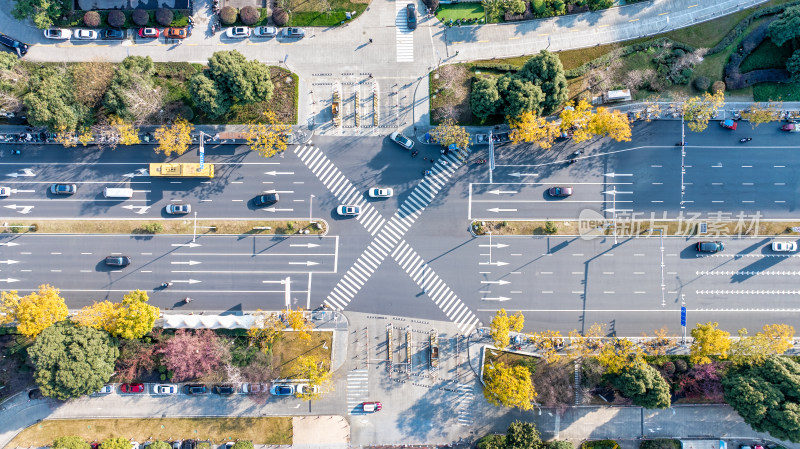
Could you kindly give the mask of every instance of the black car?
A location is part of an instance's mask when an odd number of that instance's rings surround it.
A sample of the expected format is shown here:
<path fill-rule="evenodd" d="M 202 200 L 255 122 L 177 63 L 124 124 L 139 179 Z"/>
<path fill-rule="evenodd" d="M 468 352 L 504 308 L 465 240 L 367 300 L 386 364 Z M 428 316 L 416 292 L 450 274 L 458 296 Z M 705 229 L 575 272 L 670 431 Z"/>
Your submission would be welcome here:
<path fill-rule="evenodd" d="M 119 266 L 123 267 L 127 266 L 131 264 L 132 260 L 129 256 L 109 256 L 105 258 L 105 264 L 108 266 Z"/>
<path fill-rule="evenodd" d="M 110 29 L 105 29 L 101 30 L 100 35 L 100 39 L 109 40 L 121 40 L 125 39 L 126 35 L 124 31 L 118 29 L 114 29 L 108 28 Z"/>
<path fill-rule="evenodd" d="M 191 395 L 200 395 L 208 393 L 208 389 L 205 385 L 199 384 L 184 385 L 184 394 Z"/>
<path fill-rule="evenodd" d="M 213 391 L 213 393 L 220 395 L 230 395 L 234 394 L 235 391 L 233 386 L 231 385 L 225 384 L 223 385 L 218 385 L 214 386 Z"/>
<path fill-rule="evenodd" d="M 274 205 L 279 201 L 279 196 L 276 190 L 271 190 L 269 191 L 265 191 L 260 195 L 256 196 L 253 200 L 254 206 L 259 207 Z"/>
<path fill-rule="evenodd" d="M 696 250 L 699 252 L 703 252 L 714 253 L 719 252 L 724 250 L 724 244 L 720 241 L 703 241 L 696 244 Z"/>
<path fill-rule="evenodd" d="M 197 445 L 197 441 L 195 440 L 189 439 L 191 440 L 184 440 L 182 444 L 182 449 L 196 449 Z"/>
<path fill-rule="evenodd" d="M 417 23 L 417 19 L 415 9 L 415 4 L 409 4 L 406 6 L 407 20 L 407 24 L 408 28 L 412 30 L 416 29 Z"/>
<path fill-rule="evenodd" d="M 23 43 L 8 36 L 4 34 L 0 33 L 0 44 L 4 45 L 10 48 L 15 51 L 20 57 L 24 56 L 27 52 L 29 47 L 28 44 Z"/>

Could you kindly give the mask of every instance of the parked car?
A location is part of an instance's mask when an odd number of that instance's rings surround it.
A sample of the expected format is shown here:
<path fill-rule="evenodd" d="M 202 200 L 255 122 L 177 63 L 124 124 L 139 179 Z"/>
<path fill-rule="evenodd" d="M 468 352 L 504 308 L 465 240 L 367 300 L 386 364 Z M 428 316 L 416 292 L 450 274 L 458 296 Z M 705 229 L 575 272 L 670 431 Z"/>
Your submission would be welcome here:
<path fill-rule="evenodd" d="M 360 213 L 360 207 L 356 205 L 341 205 L 337 207 L 337 214 L 344 216 L 358 216 Z"/>
<path fill-rule="evenodd" d="M 369 197 L 376 198 L 388 198 L 393 196 L 393 189 L 389 188 L 376 188 L 378 187 L 369 189 L 368 193 Z"/>
<path fill-rule="evenodd" d="M 11 191 L 9 187 L 1 186 L 0 187 L 0 197 L 7 197 L 10 195 Z"/>
<path fill-rule="evenodd" d="M 797 242 L 777 241 L 771 244 L 772 251 L 779 252 L 792 252 L 797 250 Z"/>
<path fill-rule="evenodd" d="M 188 439 L 190 440 L 184 440 L 182 445 L 182 449 L 196 449 L 197 445 L 197 441 L 192 439 Z"/>
<path fill-rule="evenodd" d="M 73 37 L 78 40 L 94 40 L 98 38 L 98 34 L 96 30 L 84 29 L 77 29 L 73 31 Z"/>
<path fill-rule="evenodd" d="M 172 441 L 171 446 L 172 444 L 172 449 L 181 449 L 182 441 L 183 440 L 174 440 L 176 441 Z"/>
<path fill-rule="evenodd" d="M 714 253 L 719 252 L 724 250 L 724 244 L 720 241 L 702 241 L 695 244 L 697 252 L 703 252 Z"/>
<path fill-rule="evenodd" d="M 552 187 L 548 189 L 549 196 L 554 197 L 567 197 L 573 195 L 573 188 L 568 186 L 555 186 L 557 187 Z"/>
<path fill-rule="evenodd" d="M 28 44 L 23 43 L 4 34 L 0 33 L 0 44 L 1 44 L 15 51 L 18 55 L 20 57 L 24 56 L 27 52 L 29 47 Z"/>
<path fill-rule="evenodd" d="M 724 128 L 734 130 L 738 129 L 737 128 L 738 124 L 739 123 L 734 120 L 730 119 L 728 119 L 720 121 L 720 125 Z"/>
<path fill-rule="evenodd" d="M 165 210 L 167 214 L 175 215 L 186 214 L 191 212 L 191 207 L 189 204 L 179 203 L 172 203 L 165 206 Z"/>
<path fill-rule="evenodd" d="M 189 33 L 187 27 L 170 27 L 165 29 L 163 34 L 165 38 L 176 39 L 184 39 L 188 37 Z"/>
<path fill-rule="evenodd" d="M 301 28 L 291 27 L 289 27 L 284 29 L 284 35 L 289 38 L 301 38 L 305 36 L 305 31 Z"/>
<path fill-rule="evenodd" d="M 390 135 L 390 139 L 396 143 L 409 150 L 413 149 L 414 142 L 399 132 L 395 132 Z"/>
<path fill-rule="evenodd" d="M 100 35 L 100 39 L 109 40 L 124 40 L 126 37 L 126 33 L 119 29 L 108 28 L 101 30 Z"/>
<path fill-rule="evenodd" d="M 258 207 L 269 206 L 276 204 L 279 200 L 279 194 L 274 190 L 268 190 L 257 196 L 253 198 L 253 202 L 254 206 Z"/>
<path fill-rule="evenodd" d="M 143 28 L 139 28 L 138 33 L 139 37 L 144 38 L 157 38 L 159 35 L 159 30 L 156 28 L 150 28 L 147 27 Z"/>
<path fill-rule="evenodd" d="M 113 392 L 114 390 L 114 386 L 110 384 L 107 384 L 102 387 L 101 388 L 96 394 L 109 394 Z"/>
<path fill-rule="evenodd" d="M 251 29 L 248 27 L 239 26 L 235 27 L 227 28 L 226 35 L 230 38 L 242 38 L 249 37 L 251 33 Z"/>
<path fill-rule="evenodd" d="M 361 403 L 361 405 L 363 412 L 368 412 L 370 413 L 379 411 L 383 408 L 381 402 L 365 402 Z"/>
<path fill-rule="evenodd" d="M 58 28 L 51 28 L 44 31 L 44 36 L 49 39 L 63 40 L 70 39 L 72 35 L 72 31 L 68 29 Z"/>
<path fill-rule="evenodd" d="M 277 36 L 278 31 L 276 27 L 268 26 L 259 26 L 254 29 L 254 35 L 260 37 L 273 37 Z"/>
<path fill-rule="evenodd" d="M 190 384 L 183 387 L 184 394 L 191 395 L 200 395 L 208 393 L 208 389 L 205 385 L 199 384 Z"/>
<path fill-rule="evenodd" d="M 232 385 L 226 384 L 222 385 L 217 385 L 213 387 L 213 393 L 220 395 L 231 395 L 235 393 L 235 389 Z"/>
<path fill-rule="evenodd" d="M 242 386 L 242 392 L 245 394 L 254 394 L 265 393 L 270 390 L 266 384 L 252 383 L 243 383 Z"/>
<path fill-rule="evenodd" d="M 153 387 L 153 394 L 162 395 L 174 395 L 178 393 L 178 386 L 175 384 L 155 384 Z"/>
<path fill-rule="evenodd" d="M 113 256 L 108 256 L 104 259 L 106 266 L 116 266 L 125 267 L 131 264 L 132 260 L 129 256 L 121 256 L 111 255 Z"/>
<path fill-rule="evenodd" d="M 784 131 L 793 132 L 800 132 L 800 124 L 794 123 L 787 123 L 783 125 L 782 125 L 781 129 Z"/>
<path fill-rule="evenodd" d="M 270 394 L 277 396 L 286 396 L 295 394 L 295 386 L 288 384 L 274 384 L 270 390 Z"/>
<path fill-rule="evenodd" d="M 121 392 L 124 393 L 140 393 L 144 392 L 144 384 L 140 383 L 127 383 L 121 385 Z"/>
<path fill-rule="evenodd" d="M 50 188 L 52 194 L 63 195 L 70 195 L 76 193 L 77 189 L 76 184 L 63 184 L 58 183 L 51 185 L 51 190 Z"/>
<path fill-rule="evenodd" d="M 315 386 L 311 386 L 307 384 L 299 384 L 296 388 L 297 390 L 297 394 L 316 394 L 320 392 L 319 386 L 313 385 Z"/>
<path fill-rule="evenodd" d="M 416 29 L 417 24 L 417 20 L 415 8 L 415 4 L 407 4 L 406 9 L 407 24 L 408 28 L 412 30 Z"/>

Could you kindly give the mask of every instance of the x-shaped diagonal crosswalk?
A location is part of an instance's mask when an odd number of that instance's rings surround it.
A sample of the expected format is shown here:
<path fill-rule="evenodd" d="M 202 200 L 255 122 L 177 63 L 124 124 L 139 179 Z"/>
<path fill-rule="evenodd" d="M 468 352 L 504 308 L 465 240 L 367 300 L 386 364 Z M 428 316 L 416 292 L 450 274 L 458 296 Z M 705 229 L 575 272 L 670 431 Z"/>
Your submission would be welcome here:
<path fill-rule="evenodd" d="M 331 307 L 342 309 L 347 306 L 387 256 L 391 255 L 419 287 L 424 290 L 445 315 L 457 325 L 462 332 L 469 332 L 480 322 L 476 316 L 404 239 L 404 236 L 452 175 L 462 162 L 454 154 L 444 155 L 431 167 L 432 174 L 424 178 L 412 191 L 408 197 L 388 221 L 364 200 L 363 196 L 352 184 L 317 147 L 309 146 L 297 147 L 294 151 L 303 162 L 334 195 L 342 204 L 357 205 L 362 208 L 358 220 L 374 238 L 329 294 L 325 301 Z"/>

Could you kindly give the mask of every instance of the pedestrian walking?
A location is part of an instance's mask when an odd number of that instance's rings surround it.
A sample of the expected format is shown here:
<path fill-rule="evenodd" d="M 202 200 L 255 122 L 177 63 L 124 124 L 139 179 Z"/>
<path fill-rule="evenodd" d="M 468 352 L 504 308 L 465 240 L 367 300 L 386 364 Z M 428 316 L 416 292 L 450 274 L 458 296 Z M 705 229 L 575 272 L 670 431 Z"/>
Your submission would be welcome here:
<path fill-rule="evenodd" d="M 373 40 L 371 37 L 369 40 L 370 45 L 372 42 L 373 44 Z"/>

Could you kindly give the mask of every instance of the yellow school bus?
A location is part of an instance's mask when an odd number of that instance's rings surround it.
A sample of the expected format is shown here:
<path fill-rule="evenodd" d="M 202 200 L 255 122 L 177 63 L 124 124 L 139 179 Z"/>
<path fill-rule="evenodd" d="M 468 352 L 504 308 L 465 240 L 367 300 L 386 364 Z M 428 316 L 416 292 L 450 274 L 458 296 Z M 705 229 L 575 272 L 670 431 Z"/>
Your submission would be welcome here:
<path fill-rule="evenodd" d="M 201 170 L 199 163 L 151 163 L 149 171 L 151 177 L 195 177 L 214 178 L 214 164 L 205 164 Z"/>

